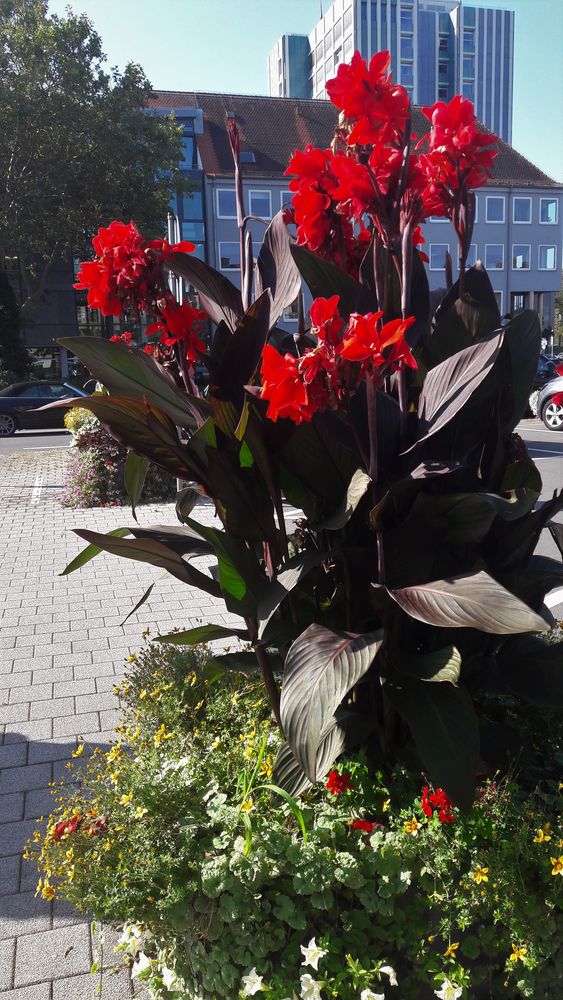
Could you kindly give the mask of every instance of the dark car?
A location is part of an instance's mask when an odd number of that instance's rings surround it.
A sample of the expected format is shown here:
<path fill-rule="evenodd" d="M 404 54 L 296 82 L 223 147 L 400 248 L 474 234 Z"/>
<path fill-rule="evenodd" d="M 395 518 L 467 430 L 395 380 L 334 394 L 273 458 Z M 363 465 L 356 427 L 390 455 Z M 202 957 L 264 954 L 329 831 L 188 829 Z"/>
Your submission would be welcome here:
<path fill-rule="evenodd" d="M 541 354 L 538 361 L 538 367 L 533 387 L 534 390 L 541 389 L 546 383 L 555 378 L 557 374 L 556 370 L 557 360 Z"/>
<path fill-rule="evenodd" d="M 542 419 L 545 425 L 548 429 L 561 432 L 563 429 L 563 406 L 555 403 L 553 397 L 557 394 L 563 393 L 563 376 L 556 375 L 556 377 L 550 381 L 543 387 L 538 396 L 537 407 L 538 416 Z"/>
<path fill-rule="evenodd" d="M 86 391 L 64 382 L 48 381 L 27 381 L 13 384 L 0 391 L 0 436 L 10 436 L 20 429 L 51 428 L 64 427 L 65 408 L 56 408 L 37 412 L 37 408 L 60 399 L 88 396 Z"/>

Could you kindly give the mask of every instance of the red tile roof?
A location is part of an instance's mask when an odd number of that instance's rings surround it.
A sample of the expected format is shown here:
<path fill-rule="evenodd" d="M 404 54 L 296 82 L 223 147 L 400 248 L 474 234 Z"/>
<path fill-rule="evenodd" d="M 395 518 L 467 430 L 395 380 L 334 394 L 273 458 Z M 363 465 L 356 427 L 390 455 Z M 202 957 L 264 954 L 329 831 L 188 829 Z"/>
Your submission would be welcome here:
<path fill-rule="evenodd" d="M 148 107 L 155 109 L 201 108 L 204 116 L 204 133 L 196 138 L 205 174 L 225 177 L 233 173 L 231 156 L 226 129 L 226 112 L 234 112 L 240 133 L 242 148 L 254 151 L 256 162 L 252 164 L 244 163 L 244 177 L 272 178 L 282 176 L 295 148 L 304 149 L 308 143 L 323 148 L 330 145 L 338 115 L 337 109 L 328 101 L 197 92 L 155 91 Z M 562 187 L 504 141 L 499 140 L 493 175 L 489 184 L 500 186 L 550 188 Z M 416 107 L 413 111 L 413 130 L 419 136 L 424 135 L 430 125 L 420 110 Z"/>

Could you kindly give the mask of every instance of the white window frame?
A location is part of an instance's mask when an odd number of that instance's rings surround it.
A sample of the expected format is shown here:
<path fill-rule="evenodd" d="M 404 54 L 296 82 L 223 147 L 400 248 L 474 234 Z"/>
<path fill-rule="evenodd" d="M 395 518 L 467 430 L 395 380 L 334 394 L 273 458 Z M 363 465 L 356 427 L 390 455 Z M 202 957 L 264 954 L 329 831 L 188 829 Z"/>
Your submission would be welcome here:
<path fill-rule="evenodd" d="M 513 208 L 512 221 L 514 225 L 530 225 L 532 222 L 532 198 L 527 196 L 514 196 L 513 201 Z M 529 205 L 529 219 L 526 221 L 517 220 L 515 217 L 515 202 L 518 201 L 527 201 Z"/>
<path fill-rule="evenodd" d="M 475 197 L 475 213 L 474 223 L 475 225 L 478 221 L 478 213 L 479 199 L 476 194 Z"/>
<path fill-rule="evenodd" d="M 495 272 L 504 270 L 505 266 L 505 261 L 504 244 L 500 243 L 498 244 L 485 244 L 485 256 L 484 261 L 486 270 L 496 271 Z M 499 268 L 488 267 L 487 263 L 487 249 L 490 247 L 497 247 L 500 246 L 502 251 L 502 266 Z"/>
<path fill-rule="evenodd" d="M 448 216 L 431 216 L 426 220 L 428 223 L 435 224 L 447 223 L 451 221 Z"/>
<path fill-rule="evenodd" d="M 478 259 L 478 251 L 477 244 L 475 243 L 471 243 L 469 249 L 471 250 L 472 246 L 475 250 L 475 264 Z M 458 250 L 458 269 L 461 262 L 461 256 L 460 258 L 459 248 Z M 468 264 L 465 266 L 474 266 L 469 264 Z"/>
<path fill-rule="evenodd" d="M 503 292 L 502 290 L 498 290 L 498 291 L 493 289 L 493 293 L 496 295 L 500 295 L 500 300 L 499 311 L 502 318 L 503 315 Z"/>
<path fill-rule="evenodd" d="M 290 195 L 290 202 L 295 194 L 296 193 L 288 189 L 280 191 L 280 210 L 288 206 L 286 202 L 284 202 L 284 195 Z"/>
<path fill-rule="evenodd" d="M 217 261 L 218 265 L 218 269 L 222 271 L 240 271 L 240 251 L 239 254 L 239 264 L 234 267 L 224 267 L 221 262 L 221 247 L 226 244 L 230 244 L 240 246 L 236 240 L 225 240 L 221 241 L 218 241 L 217 246 L 218 252 Z"/>
<path fill-rule="evenodd" d="M 486 211 L 485 220 L 487 224 L 495 224 L 504 225 L 506 220 L 506 196 L 502 195 L 486 195 Z M 501 200 L 503 205 L 503 211 L 501 220 L 492 220 L 488 218 L 488 207 L 489 201 L 494 199 L 495 200 Z"/>
<path fill-rule="evenodd" d="M 539 225 L 548 225 L 550 226 L 558 224 L 559 210 L 559 200 L 555 197 L 544 197 L 540 197 L 539 204 Z M 541 217 L 541 205 L 543 201 L 555 202 L 556 208 L 555 220 L 552 222 L 542 222 Z"/>
<path fill-rule="evenodd" d="M 236 209 L 236 192 L 234 188 L 216 188 L 216 196 L 217 218 L 220 219 L 227 219 L 232 220 L 237 218 Z M 221 214 L 220 209 L 220 202 L 219 195 L 224 192 L 228 192 L 233 194 L 235 198 L 235 211 L 234 215 L 225 215 Z"/>
<path fill-rule="evenodd" d="M 557 270 L 557 246 L 554 244 L 539 244 L 538 247 L 538 270 L 552 272 Z M 541 257 L 541 248 L 549 249 L 553 249 L 555 253 L 554 262 L 554 266 L 551 268 L 546 267 L 542 267 L 540 263 Z"/>
<path fill-rule="evenodd" d="M 511 267 L 512 271 L 525 271 L 529 272 L 532 268 L 532 263 L 531 244 L 512 244 L 511 251 L 511 260 L 512 262 Z M 523 268 L 515 267 L 514 262 L 515 252 L 514 254 L 515 247 L 527 247 L 528 251 L 528 261 L 529 265 L 527 268 L 521 267 Z"/>
<path fill-rule="evenodd" d="M 254 212 L 252 208 L 252 199 L 253 195 L 258 195 L 262 196 L 267 195 L 269 204 L 269 213 L 265 216 L 259 216 L 262 218 L 272 219 L 272 201 L 271 190 L 261 189 L 252 189 L 248 191 L 249 205 L 249 215 L 258 215 L 258 213 Z"/>
<path fill-rule="evenodd" d="M 450 243 L 429 243 L 429 270 L 435 272 L 444 272 L 444 264 L 440 264 L 439 266 L 432 267 L 432 247 L 445 247 L 446 251 L 447 252 L 451 253 L 450 247 Z"/>

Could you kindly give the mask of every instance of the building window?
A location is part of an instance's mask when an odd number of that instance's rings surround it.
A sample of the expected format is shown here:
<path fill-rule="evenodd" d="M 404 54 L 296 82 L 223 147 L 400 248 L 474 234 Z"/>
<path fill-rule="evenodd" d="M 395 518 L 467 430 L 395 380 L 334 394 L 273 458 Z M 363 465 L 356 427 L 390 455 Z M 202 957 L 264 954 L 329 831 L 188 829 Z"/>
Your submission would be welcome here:
<path fill-rule="evenodd" d="M 470 30 L 463 30 L 463 50 L 464 54 L 474 54 L 475 49 L 474 42 L 474 32 Z"/>
<path fill-rule="evenodd" d="M 401 8 L 400 15 L 400 29 L 402 33 L 413 33 L 413 20 L 412 9 Z"/>
<path fill-rule="evenodd" d="M 515 197 L 513 203 L 513 223 L 520 224 L 531 223 L 532 208 L 531 210 L 532 200 L 528 197 Z"/>
<path fill-rule="evenodd" d="M 505 223 L 505 200 L 504 196 L 486 196 L 486 223 Z"/>
<path fill-rule="evenodd" d="M 296 298 L 290 305 L 283 310 L 283 319 L 286 321 L 297 321 L 298 317 L 298 301 Z"/>
<path fill-rule="evenodd" d="M 338 42 L 342 36 L 342 19 L 339 19 L 335 22 L 333 32 L 334 30 L 334 45 Z"/>
<path fill-rule="evenodd" d="M 485 244 L 485 266 L 487 270 L 502 270 L 504 267 L 504 246 L 501 244 Z"/>
<path fill-rule="evenodd" d="M 183 217 L 184 221 L 199 220 L 203 219 L 203 211 L 202 194 L 201 190 L 195 190 L 189 195 L 183 196 Z"/>
<path fill-rule="evenodd" d="M 439 62 L 439 84 L 449 84 L 449 67 L 448 63 Z"/>
<path fill-rule="evenodd" d="M 444 59 L 449 57 L 449 43 L 448 38 L 441 37 L 439 40 L 439 58 Z"/>
<path fill-rule="evenodd" d="M 192 241 L 201 241 L 205 240 L 204 225 L 202 221 L 184 221 L 182 224 L 182 239 Z"/>
<path fill-rule="evenodd" d="M 512 269 L 515 270 L 530 270 L 530 263 L 531 249 L 530 245 L 519 244 L 512 247 Z"/>
<path fill-rule="evenodd" d="M 198 164 L 197 159 L 197 147 L 195 138 L 193 135 L 185 134 L 182 139 L 182 153 L 183 159 L 182 166 L 189 169 L 197 169 Z"/>
<path fill-rule="evenodd" d="M 268 191 L 253 191 L 252 189 L 249 193 L 249 214 L 257 216 L 261 218 L 267 219 L 271 218 L 271 193 Z"/>
<path fill-rule="evenodd" d="M 351 26 L 353 14 L 352 7 L 350 7 L 344 12 L 343 19 L 343 23 L 344 31 Z"/>
<path fill-rule="evenodd" d="M 446 264 L 446 255 L 449 251 L 449 244 L 430 244 L 429 253 L 430 260 L 429 267 L 431 271 L 444 271 Z"/>
<path fill-rule="evenodd" d="M 463 96 L 467 99 L 474 102 L 475 96 L 475 90 L 474 83 L 470 82 L 464 81 L 462 87 L 463 92 Z"/>
<path fill-rule="evenodd" d="M 293 198 L 294 192 L 287 190 L 282 190 L 280 193 L 280 208 L 291 207 Z"/>
<path fill-rule="evenodd" d="M 410 87 L 414 87 L 414 80 L 413 65 L 409 63 L 401 65 L 401 82 L 403 86 Z"/>
<path fill-rule="evenodd" d="M 334 56 L 334 69 L 336 70 L 338 66 L 342 60 L 342 46 L 335 49 Z"/>
<path fill-rule="evenodd" d="M 475 8 L 464 7 L 464 21 L 466 26 L 475 27 L 476 21 L 476 12 Z"/>
<path fill-rule="evenodd" d="M 447 223 L 451 220 L 446 216 L 432 216 L 430 217 L 429 217 L 428 221 L 432 223 Z"/>
<path fill-rule="evenodd" d="M 353 53 L 354 44 L 353 43 L 353 36 L 351 35 L 346 37 L 344 41 L 344 57 L 345 61 L 349 61 Z"/>
<path fill-rule="evenodd" d="M 316 62 L 319 63 L 321 62 L 324 56 L 323 45 L 322 41 L 318 46 L 317 44 L 315 56 L 316 54 Z"/>
<path fill-rule="evenodd" d="M 316 73 L 315 82 L 317 93 L 323 89 L 323 74 L 322 70 Z M 336 61 L 336 53 L 335 56 L 335 68 L 337 64 Z"/>
<path fill-rule="evenodd" d="M 464 79 L 474 79 L 474 59 L 471 57 L 465 57 L 463 60 L 463 75 Z"/>
<path fill-rule="evenodd" d="M 557 224 L 558 210 L 558 203 L 556 199 L 544 198 L 540 198 L 540 224 Z"/>
<path fill-rule="evenodd" d="M 527 303 L 528 297 L 527 293 L 522 292 L 518 293 L 512 293 L 511 300 L 511 312 L 517 312 L 527 308 Z"/>
<path fill-rule="evenodd" d="M 218 218 L 229 219 L 237 219 L 236 198 L 234 189 L 217 189 L 217 212 Z"/>
<path fill-rule="evenodd" d="M 503 291 L 494 291 L 494 293 L 497 303 L 500 315 L 502 316 L 503 312 Z"/>
<path fill-rule="evenodd" d="M 477 245 L 472 243 L 469 248 L 466 264 L 467 268 L 474 266 L 477 260 Z M 460 265 L 461 261 L 458 254 L 458 266 Z"/>
<path fill-rule="evenodd" d="M 219 267 L 223 270 L 240 269 L 240 244 L 237 242 L 219 242 Z"/>
<path fill-rule="evenodd" d="M 406 36 L 408 37 L 401 37 L 400 49 L 401 53 L 401 60 L 413 60 L 413 42 L 412 37 Z"/>
<path fill-rule="evenodd" d="M 538 264 L 538 268 L 541 270 L 556 270 L 556 247 L 553 245 L 539 245 Z"/>

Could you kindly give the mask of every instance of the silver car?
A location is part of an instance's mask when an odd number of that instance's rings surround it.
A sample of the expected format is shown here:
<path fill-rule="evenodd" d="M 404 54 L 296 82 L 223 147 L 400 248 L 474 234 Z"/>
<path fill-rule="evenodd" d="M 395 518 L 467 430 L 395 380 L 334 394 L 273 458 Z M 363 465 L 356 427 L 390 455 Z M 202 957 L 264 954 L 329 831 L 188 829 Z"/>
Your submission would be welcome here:
<path fill-rule="evenodd" d="M 558 376 L 546 384 L 540 391 L 537 402 L 537 413 L 548 429 L 556 431 L 563 431 L 563 405 L 558 405 L 553 402 L 553 398 L 556 393 L 563 393 L 563 376 Z"/>

